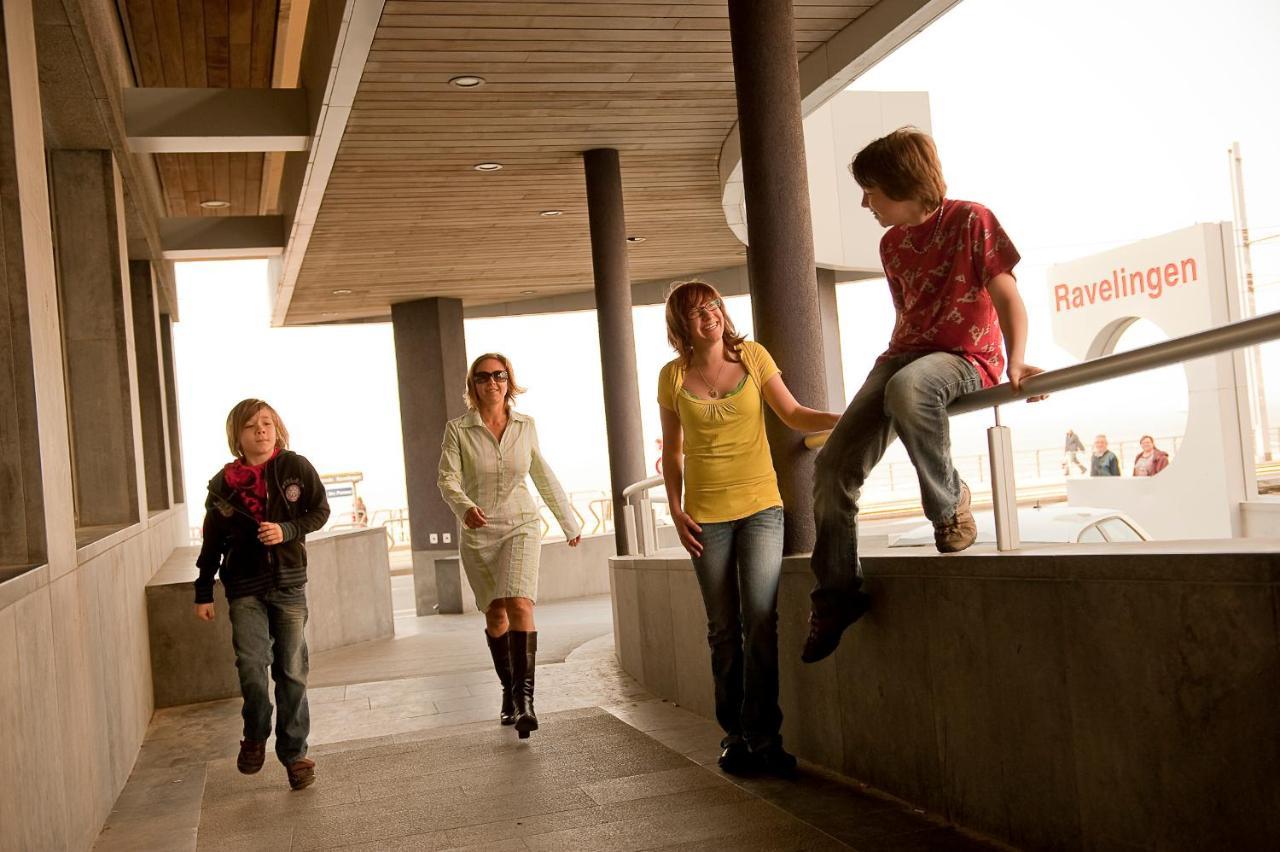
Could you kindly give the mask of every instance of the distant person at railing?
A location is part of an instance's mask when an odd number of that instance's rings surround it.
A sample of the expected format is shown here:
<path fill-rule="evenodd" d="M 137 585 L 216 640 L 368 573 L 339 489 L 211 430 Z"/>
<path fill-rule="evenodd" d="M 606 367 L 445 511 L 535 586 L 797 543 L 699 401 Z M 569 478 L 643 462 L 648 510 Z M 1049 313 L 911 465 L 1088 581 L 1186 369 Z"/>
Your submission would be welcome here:
<path fill-rule="evenodd" d="M 568 497 L 541 454 L 534 419 L 513 409 L 514 397 L 524 391 L 517 383 L 511 362 L 502 354 L 488 353 L 474 360 L 466 379 L 465 400 L 469 413 L 446 424 L 437 484 L 444 499 L 463 525 L 459 550 L 463 566 L 480 610 L 486 615 L 486 638 L 502 689 L 500 724 L 514 725 L 521 739 L 539 727 L 533 702 L 537 639 L 534 617 L 543 520 L 525 483 L 529 476 L 557 520 L 570 547 L 578 546 L 582 534 Z"/>
<path fill-rule="evenodd" d="M 1114 453 L 1108 449 L 1108 441 L 1105 435 L 1100 434 L 1095 437 L 1090 469 L 1090 476 L 1095 477 L 1120 476 L 1121 473 L 1118 460 Z"/>
<path fill-rule="evenodd" d="M 361 527 L 367 527 L 368 523 L 368 513 L 367 508 L 362 498 L 357 496 L 353 504 L 352 519 L 354 524 Z"/>
<path fill-rule="evenodd" d="M 1152 437 L 1148 435 L 1143 435 L 1140 440 L 1142 451 L 1135 460 L 1133 475 L 1137 477 L 1144 477 L 1155 476 L 1167 467 L 1169 463 L 1169 457 L 1167 453 L 1157 448 Z"/>
<path fill-rule="evenodd" d="M 208 482 L 202 546 L 197 561 L 199 576 L 195 583 L 195 615 L 204 621 L 214 620 L 214 583 L 216 574 L 224 585 L 242 700 L 243 734 L 236 765 L 242 774 L 254 774 L 264 766 L 266 743 L 272 730 L 271 678 L 275 685 L 275 751 L 294 790 L 305 788 L 315 781 L 314 761 L 308 757 L 309 711 L 307 699 L 308 653 L 304 630 L 308 615 L 305 534 L 321 529 L 330 516 L 326 488 L 308 460 L 288 449 L 289 433 L 276 411 L 263 400 L 245 399 L 233 407 L 226 420 L 226 438 L 234 458 Z"/>
<path fill-rule="evenodd" d="M 933 523 L 939 552 L 957 552 L 970 546 L 976 538 L 970 491 L 953 466 L 947 406 L 961 395 L 998 384 L 1004 371 L 1016 390 L 1025 379 L 1042 371 L 1024 362 L 1028 318 L 1012 272 L 1020 256 L 992 213 L 979 203 L 945 199 L 946 186 L 933 139 L 914 128 L 903 128 L 865 146 L 849 167 L 863 193 L 862 204 L 886 230 L 879 249 L 897 316 L 890 341 L 822 449 L 815 463 L 814 506 L 817 536 L 811 563 L 817 581 L 813 590 L 809 632 L 801 657 L 806 662 L 819 661 L 835 651 L 844 630 L 868 610 L 857 546 L 857 502 L 863 484 L 894 438 L 901 437 L 918 475 L 924 513 Z"/>
<path fill-rule="evenodd" d="M 1086 471 L 1086 467 L 1079 460 L 1078 453 L 1083 452 L 1085 448 L 1079 436 L 1072 430 L 1068 429 L 1065 436 L 1063 461 L 1062 466 L 1064 476 L 1069 475 L 1071 466 L 1075 466 L 1082 476 Z"/>
<path fill-rule="evenodd" d="M 840 416 L 803 407 L 793 398 L 765 347 L 738 335 L 718 293 L 709 283 L 690 281 L 675 284 L 666 301 L 667 335 L 677 357 L 662 368 L 657 385 L 663 436 L 662 468 L 671 514 L 682 544 L 691 555 L 707 613 L 717 720 L 725 732 L 719 764 L 728 773 L 758 770 L 783 774 L 793 771 L 796 759 L 784 749 L 780 732 L 782 716 L 778 703 L 777 602 L 783 547 L 783 509 L 765 428 L 764 403 L 790 428 L 808 432 L 831 428 Z"/>

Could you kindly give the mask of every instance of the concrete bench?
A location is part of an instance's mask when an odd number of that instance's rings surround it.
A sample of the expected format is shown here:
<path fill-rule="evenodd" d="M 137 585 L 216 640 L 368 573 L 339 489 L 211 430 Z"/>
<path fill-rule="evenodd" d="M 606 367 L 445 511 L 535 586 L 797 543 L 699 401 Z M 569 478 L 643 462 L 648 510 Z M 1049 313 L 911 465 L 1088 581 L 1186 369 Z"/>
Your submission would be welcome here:
<path fill-rule="evenodd" d="M 196 547 L 178 547 L 145 587 L 154 691 L 156 708 L 239 696 L 226 597 L 221 582 L 215 582 L 215 621 L 197 621 L 193 613 Z M 305 630 L 309 649 L 312 653 L 394 635 L 390 572 L 385 533 L 380 527 L 356 531 L 308 536 L 308 622 Z"/>

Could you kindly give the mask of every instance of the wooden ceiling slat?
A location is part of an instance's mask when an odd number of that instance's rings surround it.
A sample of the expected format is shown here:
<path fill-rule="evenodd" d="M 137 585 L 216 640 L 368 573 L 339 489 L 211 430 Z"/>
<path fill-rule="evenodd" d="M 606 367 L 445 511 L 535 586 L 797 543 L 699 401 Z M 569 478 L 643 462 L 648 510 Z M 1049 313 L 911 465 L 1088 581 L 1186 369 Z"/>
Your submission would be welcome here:
<path fill-rule="evenodd" d="M 256 88 L 267 88 L 271 86 L 271 82 L 275 48 L 275 34 L 278 18 L 278 0 L 255 0 L 253 14 L 253 33 L 251 49 L 251 68 L 250 75 L 251 85 Z"/>
<path fill-rule="evenodd" d="M 213 154 L 214 176 L 212 197 L 217 200 L 232 202 L 231 180 L 230 175 L 231 165 L 230 161 L 231 155 L 226 153 Z M 223 215 L 231 215 L 231 207 L 223 208 Z"/>
<path fill-rule="evenodd" d="M 154 11 L 151 0 L 127 0 L 127 11 L 136 52 L 135 62 L 140 76 L 140 85 L 149 86 L 164 86 L 164 72 L 161 60 Z"/>
<path fill-rule="evenodd" d="M 204 39 L 204 7 L 203 0 L 179 0 L 179 13 L 182 31 L 182 56 L 185 72 L 185 87 L 206 87 L 208 79 Z"/>
<path fill-rule="evenodd" d="M 229 12 L 228 0 L 204 0 L 205 48 L 207 67 L 207 84 L 212 87 L 224 88 L 230 86 L 230 57 Z"/>
<path fill-rule="evenodd" d="M 249 88 L 252 83 L 253 0 L 230 0 L 229 7 L 230 88 Z"/>
<path fill-rule="evenodd" d="M 182 44 L 182 30 L 177 0 L 151 0 L 155 19 L 158 43 L 162 46 Z M 171 87 L 182 87 L 186 85 L 186 74 L 182 56 L 180 50 L 162 49 L 160 55 L 164 76 L 164 85 Z"/>

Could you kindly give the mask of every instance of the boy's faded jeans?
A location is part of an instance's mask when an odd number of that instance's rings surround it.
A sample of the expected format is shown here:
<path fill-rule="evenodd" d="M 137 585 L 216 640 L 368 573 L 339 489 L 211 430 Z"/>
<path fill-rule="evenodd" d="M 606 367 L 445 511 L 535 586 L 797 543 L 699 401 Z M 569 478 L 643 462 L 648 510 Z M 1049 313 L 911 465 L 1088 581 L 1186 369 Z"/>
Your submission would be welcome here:
<path fill-rule="evenodd" d="M 953 518 L 961 492 L 961 481 L 951 459 L 947 405 L 961 395 L 983 387 L 977 370 L 960 356 L 944 352 L 899 354 L 878 362 L 832 432 L 815 463 L 814 508 L 817 536 L 811 562 L 817 582 L 811 593 L 813 610 L 820 618 L 848 612 L 863 579 L 857 552 L 857 503 L 863 483 L 895 437 L 900 437 L 917 471 L 924 513 L 934 524 Z"/>
<path fill-rule="evenodd" d="M 258 595 L 233 598 L 228 602 L 233 642 L 243 701 L 244 738 L 264 742 L 271 732 L 272 707 L 267 669 L 275 683 L 276 721 L 276 755 L 286 766 L 306 756 L 309 730 L 309 711 L 306 694 L 309 659 L 304 633 L 308 612 L 304 585 Z"/>
<path fill-rule="evenodd" d="M 738 520 L 700 524 L 702 532 L 697 536 L 703 547 L 702 555 L 692 559 L 708 616 L 708 637 L 715 690 L 716 719 L 727 735 L 724 745 L 743 739 L 755 750 L 782 743 L 779 736 L 782 719 L 778 701 L 777 599 L 783 551 L 783 508 L 774 506 Z"/>

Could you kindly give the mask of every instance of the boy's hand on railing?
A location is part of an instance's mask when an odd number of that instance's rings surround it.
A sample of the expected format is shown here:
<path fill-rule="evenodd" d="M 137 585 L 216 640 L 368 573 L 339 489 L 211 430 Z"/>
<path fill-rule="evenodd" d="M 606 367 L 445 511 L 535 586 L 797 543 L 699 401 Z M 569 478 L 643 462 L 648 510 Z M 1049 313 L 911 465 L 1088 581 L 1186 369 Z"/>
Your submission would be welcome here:
<path fill-rule="evenodd" d="M 671 512 L 673 521 L 677 529 L 682 546 L 694 557 L 700 556 L 702 552 L 702 546 L 696 535 L 701 533 L 701 528 L 686 512 L 674 507 Z"/>
<path fill-rule="evenodd" d="M 1041 368 L 1020 362 L 1009 362 L 1007 369 L 1009 380 L 1015 392 L 1021 392 L 1021 385 L 1024 380 L 1045 371 Z M 1037 402 L 1048 398 L 1048 393 L 1027 398 L 1027 402 Z"/>

